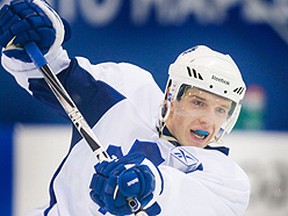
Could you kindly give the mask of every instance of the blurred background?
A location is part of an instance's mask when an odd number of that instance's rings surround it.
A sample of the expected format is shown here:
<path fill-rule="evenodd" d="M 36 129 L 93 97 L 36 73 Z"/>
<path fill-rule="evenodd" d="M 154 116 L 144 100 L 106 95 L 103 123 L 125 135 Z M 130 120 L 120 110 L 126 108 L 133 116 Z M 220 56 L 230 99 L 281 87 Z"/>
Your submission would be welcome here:
<path fill-rule="evenodd" d="M 50 0 L 49 3 L 71 24 L 72 38 L 63 45 L 69 52 L 69 56 L 84 56 L 94 63 L 111 61 L 116 62 L 129 62 L 140 66 L 151 72 L 163 91 L 166 82 L 168 67 L 182 51 L 198 44 L 204 44 L 218 51 L 230 54 L 240 69 L 248 88 L 242 111 L 236 129 L 226 141 L 232 149 L 232 157 L 241 164 L 251 179 L 252 193 L 250 204 L 246 216 L 271 215 L 288 216 L 288 145 L 286 144 L 288 136 L 288 26 L 288 0 L 120 0 Z M 35 100 L 17 85 L 14 79 L 0 67 L 0 99 L 2 103 L 0 109 L 0 215 L 21 215 L 30 208 L 44 204 L 48 201 L 47 192 L 48 183 L 55 168 L 67 151 L 69 139 L 70 123 L 55 114 L 50 108 Z M 0 1 L 1 7 L 9 1 Z"/>

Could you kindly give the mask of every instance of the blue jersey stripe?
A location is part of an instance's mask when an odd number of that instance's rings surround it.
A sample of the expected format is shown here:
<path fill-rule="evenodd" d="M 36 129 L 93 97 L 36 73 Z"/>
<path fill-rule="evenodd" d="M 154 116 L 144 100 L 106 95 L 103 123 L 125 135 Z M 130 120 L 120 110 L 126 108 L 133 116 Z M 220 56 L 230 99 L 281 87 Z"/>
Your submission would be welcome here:
<path fill-rule="evenodd" d="M 49 190 L 50 199 L 49 206 L 46 210 L 45 208 L 44 215 L 47 216 L 49 212 L 52 208 L 57 202 L 56 196 L 54 191 L 53 184 L 55 180 L 55 179 L 59 173 L 63 166 L 70 152 L 69 152 L 67 156 L 64 158 L 59 167 L 58 167 L 51 180 Z"/>
<path fill-rule="evenodd" d="M 13 184 L 13 133 L 13 127 L 11 126 L 0 126 L 0 171 L 1 175 L 0 188 L 0 202 L 1 216 L 8 216 L 12 215 L 12 208 L 13 192 L 12 188 L 13 188 L 12 184 Z"/>
<path fill-rule="evenodd" d="M 90 127 L 93 127 L 108 110 L 117 103 L 126 98 L 110 86 L 105 83 L 101 81 L 97 81 L 95 82 L 94 83 L 93 90 L 89 92 L 84 92 L 80 95 L 85 95 L 86 98 L 87 96 L 87 103 L 82 105 L 79 109 L 82 113 L 87 121 Z M 76 128 L 74 126 L 73 130 L 72 143 L 71 147 L 72 147 L 81 140 L 81 137 Z"/>

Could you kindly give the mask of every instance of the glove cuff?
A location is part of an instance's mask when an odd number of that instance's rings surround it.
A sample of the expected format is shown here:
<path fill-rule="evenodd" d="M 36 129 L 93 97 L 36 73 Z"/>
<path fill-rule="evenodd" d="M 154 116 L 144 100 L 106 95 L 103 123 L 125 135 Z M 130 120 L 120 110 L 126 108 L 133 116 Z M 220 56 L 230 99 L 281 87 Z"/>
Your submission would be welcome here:
<path fill-rule="evenodd" d="M 26 63 L 14 58 L 7 57 L 5 54 L 2 54 L 1 59 L 2 65 L 4 69 L 15 77 L 20 86 L 24 88 L 28 89 L 29 84 L 28 79 L 31 78 L 43 78 L 42 72 L 41 74 L 38 69 L 34 64 L 35 63 Z M 62 47 L 58 47 L 58 48 L 54 53 L 56 54 L 52 54 L 48 53 L 45 56 L 46 59 L 53 71 L 57 74 L 69 66 L 70 62 L 70 61 L 69 57 L 67 53 Z"/>

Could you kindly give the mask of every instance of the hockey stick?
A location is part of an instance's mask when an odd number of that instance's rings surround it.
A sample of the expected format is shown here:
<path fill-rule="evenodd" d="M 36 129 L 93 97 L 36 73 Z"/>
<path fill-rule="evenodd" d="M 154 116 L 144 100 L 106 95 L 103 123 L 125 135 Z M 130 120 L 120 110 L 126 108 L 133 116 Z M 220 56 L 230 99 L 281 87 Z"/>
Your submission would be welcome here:
<path fill-rule="evenodd" d="M 62 84 L 57 77 L 53 72 L 50 67 L 42 53 L 34 42 L 31 42 L 24 46 L 25 51 L 26 51 L 30 58 L 42 73 L 47 84 L 62 106 L 70 119 L 81 135 L 85 140 L 95 154 L 99 162 L 106 161 L 110 161 L 111 159 L 110 157 L 101 145 L 100 142 L 95 135 L 85 119 L 70 96 L 65 89 Z M 140 203 L 136 198 L 128 198 L 128 203 L 133 213 L 138 216 L 147 216 Z"/>

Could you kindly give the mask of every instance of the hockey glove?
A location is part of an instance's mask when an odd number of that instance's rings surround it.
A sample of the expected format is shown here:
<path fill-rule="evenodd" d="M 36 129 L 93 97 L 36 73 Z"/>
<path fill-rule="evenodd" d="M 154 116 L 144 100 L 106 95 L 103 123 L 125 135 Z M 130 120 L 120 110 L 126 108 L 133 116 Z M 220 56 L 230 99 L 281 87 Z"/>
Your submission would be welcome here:
<path fill-rule="evenodd" d="M 65 30 L 68 30 L 68 34 L 66 34 L 66 38 L 64 38 L 65 33 L 64 29 L 64 25 L 61 18 L 56 13 L 44 0 L 12 0 L 9 5 L 4 5 L 0 11 L 0 46 L 4 47 L 3 52 L 6 56 L 15 58 L 25 62 L 32 62 L 22 47 L 31 42 L 35 42 L 44 55 L 53 47 L 58 48 L 64 41 L 69 39 L 70 35 L 69 25 L 65 21 Z"/>
<path fill-rule="evenodd" d="M 157 203 L 157 197 L 161 194 L 163 187 L 163 181 L 161 173 L 157 167 L 141 153 L 131 153 L 118 160 L 114 160 L 110 162 L 105 161 L 96 165 L 95 168 L 96 173 L 93 176 L 90 186 L 91 191 L 90 195 L 93 201 L 99 205 L 101 213 L 109 212 L 116 215 L 130 215 L 132 212 L 128 204 L 127 198 L 137 198 L 148 215 L 155 215 L 159 214 L 161 210 L 159 205 Z"/>

